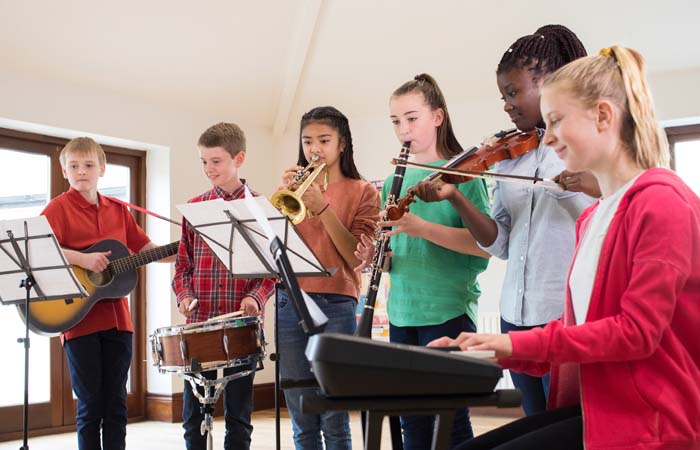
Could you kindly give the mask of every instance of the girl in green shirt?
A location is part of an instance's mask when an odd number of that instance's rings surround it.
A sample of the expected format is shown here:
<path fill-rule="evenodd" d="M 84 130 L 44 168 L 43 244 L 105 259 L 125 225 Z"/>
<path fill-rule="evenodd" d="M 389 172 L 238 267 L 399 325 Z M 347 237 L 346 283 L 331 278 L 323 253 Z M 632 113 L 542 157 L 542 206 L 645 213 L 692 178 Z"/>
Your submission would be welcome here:
<path fill-rule="evenodd" d="M 446 335 L 455 337 L 462 331 L 475 331 L 477 301 L 481 291 L 475 277 L 486 269 L 489 255 L 479 248 L 455 209 L 448 202 L 428 203 L 418 200 L 399 220 L 382 222 L 383 226 L 394 227 L 388 233 L 393 254 L 391 264 L 391 287 L 387 306 L 390 323 L 390 341 L 414 345 L 425 345 L 433 339 Z M 463 150 L 454 134 L 444 96 L 431 75 L 421 74 L 399 87 L 390 98 L 390 117 L 399 142 L 411 141 L 412 162 L 439 166 Z M 405 450 L 430 448 L 433 431 L 434 418 L 425 416 L 401 417 Z M 485 213 L 489 214 L 489 200 L 484 180 L 474 179 L 458 186 L 461 192 Z M 467 408 L 455 416 L 451 447 L 458 445 L 473 436 Z M 400 196 L 405 195 L 407 190 L 421 181 L 429 172 L 420 169 L 406 168 Z M 365 238 L 358 246 L 357 256 L 364 260 L 372 259 L 373 247 L 369 239 Z M 393 174 L 385 180 L 383 196 L 385 202 L 392 180 Z"/>

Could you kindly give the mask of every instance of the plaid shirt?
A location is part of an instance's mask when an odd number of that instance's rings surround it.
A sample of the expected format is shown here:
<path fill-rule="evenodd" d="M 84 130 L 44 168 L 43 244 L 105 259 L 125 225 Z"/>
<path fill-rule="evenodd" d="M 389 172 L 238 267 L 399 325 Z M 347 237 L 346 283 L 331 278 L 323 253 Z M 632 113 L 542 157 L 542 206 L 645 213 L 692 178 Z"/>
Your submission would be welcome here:
<path fill-rule="evenodd" d="M 177 298 L 178 305 L 184 297 L 198 298 L 199 303 L 193 314 L 187 321 L 188 323 L 205 321 L 209 318 L 239 310 L 243 298 L 250 296 L 256 300 L 262 313 L 264 304 L 274 292 L 274 279 L 259 278 L 243 279 L 234 279 L 225 267 L 187 221 L 183 220 L 181 239 L 176 261 L 176 268 L 172 286 Z M 221 198 L 227 201 L 242 198 L 244 194 L 244 187 L 242 186 L 233 193 L 228 193 L 217 187 L 188 201 L 188 203 L 205 201 Z"/>

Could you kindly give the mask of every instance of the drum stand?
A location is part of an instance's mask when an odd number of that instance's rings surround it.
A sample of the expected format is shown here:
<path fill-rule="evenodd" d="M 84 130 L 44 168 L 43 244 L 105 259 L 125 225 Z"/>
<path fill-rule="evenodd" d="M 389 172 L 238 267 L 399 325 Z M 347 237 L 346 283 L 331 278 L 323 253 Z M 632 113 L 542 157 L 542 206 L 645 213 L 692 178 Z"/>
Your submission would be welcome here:
<path fill-rule="evenodd" d="M 207 450 L 213 450 L 213 438 L 212 434 L 213 428 L 213 420 L 214 406 L 229 381 L 251 375 L 256 369 L 250 369 L 235 373 L 218 379 L 210 380 L 204 377 L 198 372 L 179 374 L 190 383 L 194 395 L 199 401 L 201 405 L 201 411 L 204 415 L 201 425 L 201 435 L 207 435 Z M 204 391 L 204 395 L 200 394 L 196 386 L 202 386 Z"/>

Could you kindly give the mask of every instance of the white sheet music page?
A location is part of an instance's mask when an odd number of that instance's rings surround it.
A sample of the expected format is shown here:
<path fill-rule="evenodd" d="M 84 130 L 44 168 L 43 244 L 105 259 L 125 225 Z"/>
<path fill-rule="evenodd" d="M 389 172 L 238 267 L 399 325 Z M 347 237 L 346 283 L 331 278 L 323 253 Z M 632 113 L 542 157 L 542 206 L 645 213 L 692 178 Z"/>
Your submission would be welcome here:
<path fill-rule="evenodd" d="M 15 248 L 9 240 L 8 230 L 12 231 L 22 255 L 26 258 L 25 249 L 25 221 L 30 238 L 28 248 L 28 259 L 36 283 L 47 297 L 54 297 L 73 298 L 77 296 L 83 297 L 88 295 L 77 282 L 71 270 L 64 267 L 67 263 L 60 249 L 50 236 L 54 234 L 45 216 L 38 216 L 24 219 L 5 220 L 0 221 L 0 268 L 0 297 L 4 302 L 22 300 L 26 298 L 26 289 L 19 284 L 26 278 L 26 274 L 19 266 Z M 30 299 L 39 298 L 35 290 L 31 290 Z"/>
<path fill-rule="evenodd" d="M 260 250 L 271 267 L 276 267 L 270 254 L 267 233 L 255 219 L 251 210 L 245 203 L 246 199 L 242 198 L 227 202 L 221 199 L 177 205 L 178 209 L 188 221 L 201 233 L 202 237 L 215 254 L 235 276 L 246 276 L 250 274 L 262 274 L 270 273 L 246 241 L 234 227 L 231 235 L 233 224 L 226 213 L 227 211 L 242 224 L 255 247 Z M 290 226 L 287 233 L 287 241 L 288 257 L 296 273 L 321 273 L 322 265 L 302 240 L 294 228 Z M 259 206 L 275 234 L 284 240 L 286 220 L 270 203 L 266 197 L 253 197 L 252 201 Z M 234 267 L 229 267 L 229 244 L 233 253 L 232 263 Z"/>
<path fill-rule="evenodd" d="M 246 185 L 245 187 L 245 203 L 253 215 L 257 222 L 265 232 L 268 239 L 268 243 L 271 243 L 277 236 L 274 230 L 270 224 L 264 211 L 256 199 L 261 198 L 252 196 Z M 305 291 L 300 289 L 310 315 L 315 326 L 320 326 L 328 321 L 327 317 Z M 265 199 L 267 204 L 271 206 L 270 202 Z M 271 254 L 268 246 L 267 254 Z"/>

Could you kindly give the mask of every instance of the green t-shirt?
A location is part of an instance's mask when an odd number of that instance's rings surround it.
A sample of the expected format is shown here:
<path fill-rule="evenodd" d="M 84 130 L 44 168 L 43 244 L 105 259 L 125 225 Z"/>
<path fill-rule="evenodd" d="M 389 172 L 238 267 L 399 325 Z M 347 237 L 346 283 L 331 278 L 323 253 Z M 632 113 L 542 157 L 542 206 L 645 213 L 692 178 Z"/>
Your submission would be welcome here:
<path fill-rule="evenodd" d="M 401 233 L 390 238 L 393 255 L 390 274 L 391 282 L 387 307 L 390 322 L 397 326 L 417 326 L 436 325 L 466 313 L 476 325 L 477 302 L 481 292 L 476 277 L 488 266 L 488 259 L 454 252 L 424 239 Z M 447 201 L 426 203 L 416 197 L 416 202 L 410 205 L 410 212 L 428 221 L 451 227 L 462 228 L 466 227 L 454 207 Z M 474 179 L 456 186 L 483 214 L 490 215 L 489 199 L 484 179 Z M 405 195 L 407 189 L 422 181 L 430 172 L 421 169 L 406 168 L 400 196 Z M 386 201 L 393 179 L 393 173 L 385 181 L 382 194 L 382 205 Z M 439 160 L 429 164 L 435 166 L 443 165 L 447 160 Z"/>

